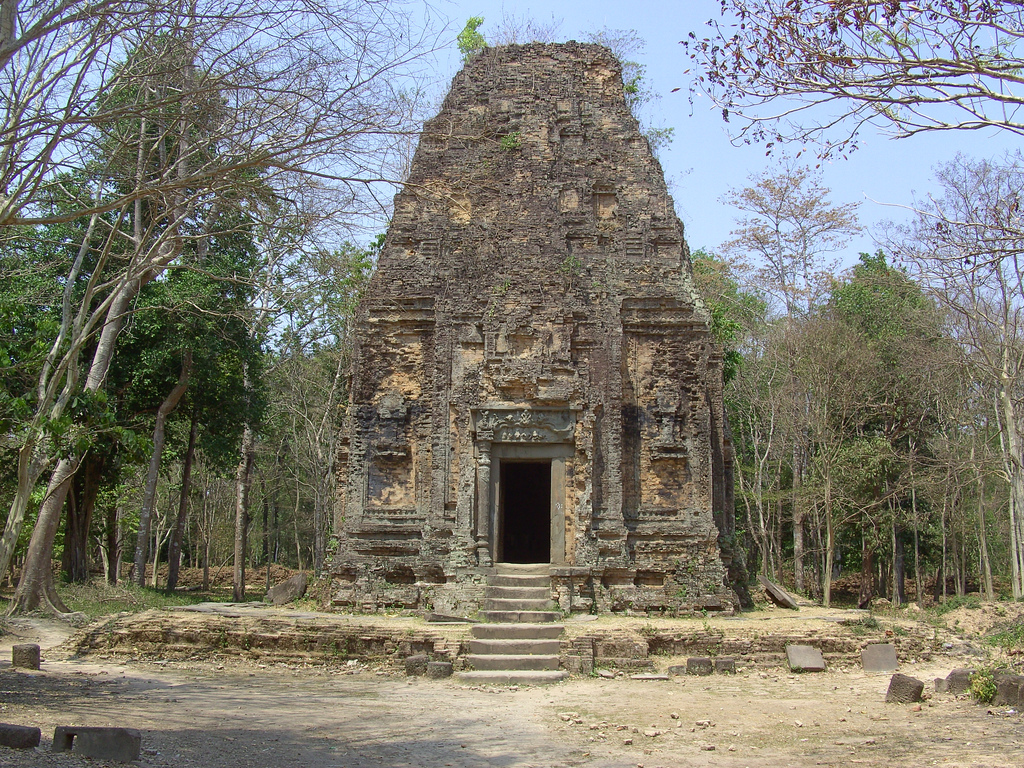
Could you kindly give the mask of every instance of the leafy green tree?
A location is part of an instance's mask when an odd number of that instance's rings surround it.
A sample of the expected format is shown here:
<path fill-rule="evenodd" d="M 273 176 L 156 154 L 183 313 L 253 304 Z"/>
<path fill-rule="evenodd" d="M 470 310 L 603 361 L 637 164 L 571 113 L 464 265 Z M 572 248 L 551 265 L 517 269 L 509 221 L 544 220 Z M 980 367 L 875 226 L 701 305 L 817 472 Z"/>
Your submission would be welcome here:
<path fill-rule="evenodd" d="M 476 16 L 472 16 L 467 21 L 463 29 L 458 35 L 456 39 L 457 44 L 464 61 L 468 61 L 476 54 L 482 51 L 488 47 L 487 43 L 482 33 L 478 31 L 485 21 L 484 17 Z"/>

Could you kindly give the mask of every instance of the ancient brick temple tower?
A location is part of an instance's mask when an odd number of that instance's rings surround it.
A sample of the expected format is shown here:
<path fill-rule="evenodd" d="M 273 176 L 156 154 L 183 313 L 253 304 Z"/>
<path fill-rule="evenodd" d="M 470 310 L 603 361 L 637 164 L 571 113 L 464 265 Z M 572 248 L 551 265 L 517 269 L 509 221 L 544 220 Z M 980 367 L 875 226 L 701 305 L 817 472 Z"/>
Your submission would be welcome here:
<path fill-rule="evenodd" d="M 721 357 L 709 334 L 708 316 L 692 284 L 688 250 L 661 171 L 624 100 L 619 64 L 605 47 L 570 43 L 485 49 L 456 76 L 439 115 L 426 123 L 405 189 L 395 198 L 394 215 L 373 281 L 358 311 L 351 388 L 340 460 L 340 488 L 335 527 L 339 546 L 332 565 L 338 605 L 430 607 L 441 613 L 466 613 L 477 608 L 490 566 L 495 562 L 550 563 L 552 582 L 563 611 L 731 609 L 743 569 L 732 562 L 731 452 L 723 415 Z"/>

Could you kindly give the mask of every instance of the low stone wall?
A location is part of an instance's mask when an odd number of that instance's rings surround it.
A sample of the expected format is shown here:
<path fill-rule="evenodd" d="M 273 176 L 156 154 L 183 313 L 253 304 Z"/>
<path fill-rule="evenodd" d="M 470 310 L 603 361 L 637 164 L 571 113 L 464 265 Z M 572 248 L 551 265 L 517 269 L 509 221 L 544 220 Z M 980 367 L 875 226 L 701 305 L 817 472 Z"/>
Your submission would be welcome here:
<path fill-rule="evenodd" d="M 311 613 L 246 606 L 222 606 L 156 611 L 118 617 L 85 630 L 73 647 L 76 654 L 111 653 L 150 659 L 181 659 L 228 656 L 252 659 L 324 664 L 341 663 L 354 659 L 388 670 L 402 671 L 405 657 L 423 653 L 433 660 L 451 661 L 460 670 L 470 646 L 469 624 L 428 624 L 414 617 L 361 616 Z M 919 635 L 889 637 L 881 630 L 855 632 L 832 622 L 817 622 L 805 631 L 755 632 L 748 626 L 737 626 L 736 632 L 696 622 L 678 622 L 684 626 L 665 628 L 638 620 L 627 626 L 601 626 L 606 621 L 569 621 L 560 643 L 561 666 L 572 673 L 588 675 L 603 667 L 637 672 L 667 665 L 670 658 L 702 656 L 734 658 L 740 668 L 784 668 L 786 645 L 811 645 L 822 651 L 830 667 L 860 667 L 860 650 L 869 643 L 893 642 L 901 660 L 913 659 L 926 661 L 942 650 L 936 638 Z"/>

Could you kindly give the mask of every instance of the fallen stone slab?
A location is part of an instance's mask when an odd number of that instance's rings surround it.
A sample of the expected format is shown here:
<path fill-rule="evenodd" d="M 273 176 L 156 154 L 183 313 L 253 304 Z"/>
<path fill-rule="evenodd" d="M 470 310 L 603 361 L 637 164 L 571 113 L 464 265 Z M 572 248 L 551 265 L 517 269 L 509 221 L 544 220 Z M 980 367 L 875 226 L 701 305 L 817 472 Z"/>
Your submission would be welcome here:
<path fill-rule="evenodd" d="M 57 726 L 54 732 L 52 752 L 64 752 L 68 751 L 81 756 L 126 763 L 138 760 L 141 752 L 141 733 L 135 729 L 115 727 L 95 727 Z"/>
<path fill-rule="evenodd" d="M 265 601 L 275 605 L 283 605 L 302 597 L 306 591 L 308 583 L 308 579 L 305 573 L 299 573 L 275 585 L 268 590 Z"/>
<path fill-rule="evenodd" d="M 433 679 L 442 679 L 451 677 L 453 673 L 453 666 L 451 662 L 443 661 L 431 661 L 427 663 L 426 672 L 426 677 Z"/>
<path fill-rule="evenodd" d="M 16 749 L 31 749 L 40 745 L 41 731 L 38 727 L 34 727 L 12 724 L 0 723 L 0 746 Z"/>
<path fill-rule="evenodd" d="M 898 669 L 898 661 L 895 646 L 888 643 L 867 644 L 861 651 L 862 669 L 868 673 L 882 673 L 893 672 Z"/>
<path fill-rule="evenodd" d="M 672 665 L 667 668 L 666 672 L 671 676 L 682 676 L 687 674 L 687 669 L 686 665 Z"/>
<path fill-rule="evenodd" d="M 826 665 L 821 651 L 813 646 L 803 645 L 786 645 L 786 651 L 788 664 L 791 671 L 798 672 L 822 672 L 826 671 Z"/>
<path fill-rule="evenodd" d="M 719 674 L 736 674 L 736 663 L 734 658 L 730 657 L 718 657 L 714 659 L 714 664 L 715 672 Z"/>
<path fill-rule="evenodd" d="M 701 676 L 711 675 L 714 670 L 714 666 L 710 657 L 692 657 L 687 659 L 686 670 L 687 674 Z"/>
<path fill-rule="evenodd" d="M 795 598 L 782 588 L 762 575 L 757 576 L 758 581 L 765 589 L 767 594 L 771 600 L 781 607 L 799 611 L 799 607 Z"/>
<path fill-rule="evenodd" d="M 460 617 L 434 613 L 428 613 L 425 618 L 426 622 L 431 623 L 462 623 L 477 624 L 482 622 L 478 620 L 466 617 Z"/>
<path fill-rule="evenodd" d="M 427 673 L 428 658 L 426 654 L 417 654 L 406 657 L 404 662 L 406 675 L 411 676 L 423 676 Z"/>
<path fill-rule="evenodd" d="M 41 660 L 41 653 L 39 644 L 15 644 L 12 648 L 12 667 L 36 670 L 40 670 Z"/>
<path fill-rule="evenodd" d="M 921 701 L 924 687 L 923 681 L 897 672 L 891 678 L 885 699 L 886 703 L 912 703 Z"/>
<path fill-rule="evenodd" d="M 976 670 L 965 668 L 958 668 L 953 670 L 947 675 L 945 691 L 950 694 L 955 695 L 959 695 L 966 692 L 970 689 L 972 677 Z"/>
<path fill-rule="evenodd" d="M 634 675 L 631 675 L 631 679 L 643 681 L 666 681 L 670 679 L 669 675 L 665 674 L 638 674 Z"/>

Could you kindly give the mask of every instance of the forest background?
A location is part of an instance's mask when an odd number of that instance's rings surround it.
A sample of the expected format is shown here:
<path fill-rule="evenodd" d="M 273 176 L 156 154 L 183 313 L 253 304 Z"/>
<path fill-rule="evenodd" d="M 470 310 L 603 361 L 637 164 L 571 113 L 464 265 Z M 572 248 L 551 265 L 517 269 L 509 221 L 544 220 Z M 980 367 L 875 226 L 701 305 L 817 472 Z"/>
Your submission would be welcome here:
<path fill-rule="evenodd" d="M 558 21 L 472 17 L 458 35 L 427 7 L 390 2 L 282 0 L 269 9 L 248 0 L 101 2 L 0 0 L 1 107 L 0 192 L 0 573 L 17 585 L 9 610 L 66 609 L 56 585 L 101 575 L 174 591 L 180 566 L 233 570 L 234 599 L 245 598 L 246 571 L 274 562 L 322 574 L 330 556 L 338 425 L 345 405 L 350 316 L 372 270 L 388 200 L 412 158 L 418 125 L 436 106 L 438 87 L 429 62 L 454 44 L 466 58 L 485 45 L 564 39 Z M 1024 597 L 1024 477 L 1020 434 L 1024 419 L 1020 202 L 1024 173 L 1019 155 L 951 156 L 937 166 L 933 186 L 899 222 L 874 228 L 872 247 L 843 271 L 851 243 L 864 242 L 856 202 L 833 202 L 820 167 L 878 128 L 907 137 L 984 129 L 1015 137 L 1024 19 L 1014 3 L 726 2 L 720 22 L 686 38 L 677 53 L 691 92 L 715 104 L 737 138 L 770 154 L 770 165 L 734 185 L 719 202 L 734 222 L 725 241 L 693 251 L 694 274 L 726 353 L 739 531 L 751 573 L 768 574 L 821 601 L 929 601 L 976 591 L 987 599 Z M 609 45 L 623 59 L 625 93 L 656 153 L 673 140 L 672 129 L 651 118 L 656 99 L 643 63 L 644 40 L 634 31 L 602 29 L 571 35 Z"/>

